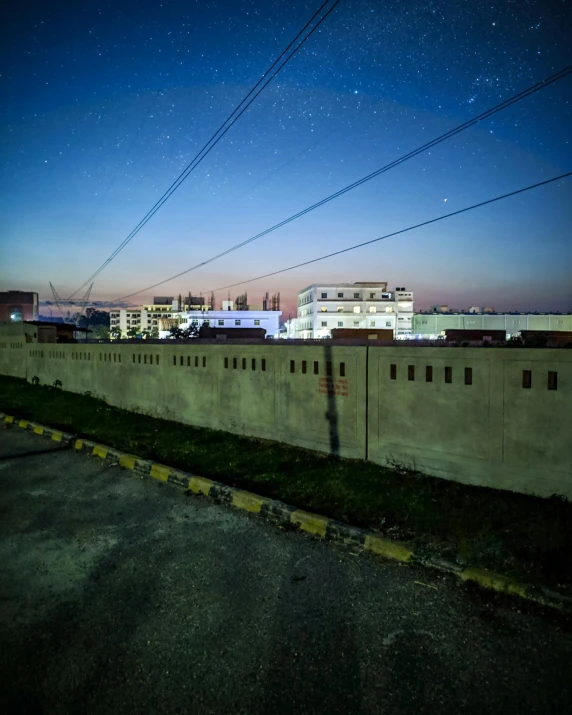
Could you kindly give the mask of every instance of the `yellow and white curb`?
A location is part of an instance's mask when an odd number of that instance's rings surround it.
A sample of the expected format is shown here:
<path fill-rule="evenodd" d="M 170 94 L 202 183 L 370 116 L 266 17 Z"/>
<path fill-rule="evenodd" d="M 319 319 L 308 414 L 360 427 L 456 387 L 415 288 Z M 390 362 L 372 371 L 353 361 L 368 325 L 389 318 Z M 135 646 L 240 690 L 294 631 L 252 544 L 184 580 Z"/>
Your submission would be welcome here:
<path fill-rule="evenodd" d="M 20 428 L 30 430 L 39 435 L 42 435 L 49 438 L 53 441 L 65 444 L 69 444 L 73 438 L 73 435 L 27 420 L 18 418 L 0 413 L 0 421 L 4 423 L 7 426 L 16 426 Z"/>
<path fill-rule="evenodd" d="M 572 599 L 550 590 L 518 582 L 504 575 L 469 566 L 464 567 L 444 559 L 417 554 L 407 545 L 323 516 L 303 511 L 279 501 L 264 497 L 133 455 L 117 450 L 113 448 L 32 422 L 0 413 L 0 421 L 9 427 L 19 427 L 70 446 L 76 451 L 85 453 L 134 472 L 142 477 L 148 477 L 183 488 L 190 494 L 204 495 L 219 503 L 260 515 L 283 527 L 290 527 L 330 541 L 352 546 L 352 548 L 403 563 L 412 563 L 447 572 L 459 578 L 461 582 L 473 582 L 486 589 L 505 594 L 515 596 L 566 612 L 572 612 Z"/>

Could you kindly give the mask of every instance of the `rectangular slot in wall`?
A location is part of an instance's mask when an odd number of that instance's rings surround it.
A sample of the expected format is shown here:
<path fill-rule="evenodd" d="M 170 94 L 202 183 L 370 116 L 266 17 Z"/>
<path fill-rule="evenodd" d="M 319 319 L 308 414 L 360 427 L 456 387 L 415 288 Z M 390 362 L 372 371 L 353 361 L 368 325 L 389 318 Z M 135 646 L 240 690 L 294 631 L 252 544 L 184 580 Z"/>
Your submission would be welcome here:
<path fill-rule="evenodd" d="M 340 377 L 345 377 L 345 364 L 344 362 L 340 362 Z"/>
<path fill-rule="evenodd" d="M 415 379 L 415 366 L 413 365 L 408 365 L 408 380 L 410 381 L 414 381 Z"/>
<path fill-rule="evenodd" d="M 197 356 L 195 356 L 195 367 L 199 367 L 199 357 Z"/>
<path fill-rule="evenodd" d="M 252 358 L 251 363 L 251 369 L 254 370 L 256 369 L 256 359 L 254 358 Z"/>
<path fill-rule="evenodd" d="M 525 389 L 531 389 L 532 379 L 532 371 L 530 370 L 523 370 L 522 373 L 522 387 Z"/>
<path fill-rule="evenodd" d="M 229 361 L 228 357 L 225 357 L 224 360 L 224 366 L 227 370 L 229 365 Z"/>
<path fill-rule="evenodd" d="M 294 373 L 295 371 L 295 362 L 294 360 L 290 360 L 290 373 Z"/>
<path fill-rule="evenodd" d="M 177 362 L 176 356 L 173 356 L 173 365 L 176 366 Z M 140 360 L 139 361 L 140 363 Z"/>
<path fill-rule="evenodd" d="M 433 370 L 432 366 L 427 365 L 425 371 L 425 376 L 426 382 L 432 382 L 433 380 Z"/>
<path fill-rule="evenodd" d="M 145 353 L 144 358 L 144 364 L 147 364 L 147 356 Z"/>
<path fill-rule="evenodd" d="M 261 369 L 262 371 L 266 371 L 266 359 L 262 358 L 261 363 Z"/>
<path fill-rule="evenodd" d="M 397 376 L 397 365 L 395 364 L 390 364 L 390 379 L 392 380 L 396 380 Z"/>
<path fill-rule="evenodd" d="M 548 371 L 548 379 L 547 386 L 548 390 L 557 390 L 557 372 L 553 371 Z"/>
<path fill-rule="evenodd" d="M 247 369 L 247 360 L 246 358 L 242 358 L 242 369 L 245 370 Z"/>
<path fill-rule="evenodd" d="M 191 365 L 191 357 L 189 356 L 187 356 L 187 367 L 190 367 Z"/>
<path fill-rule="evenodd" d="M 202 367 L 205 368 L 206 366 L 206 356 L 203 356 L 202 359 Z"/>
<path fill-rule="evenodd" d="M 302 373 L 305 374 L 307 373 L 307 361 L 303 360 L 301 364 L 302 364 Z"/>
<path fill-rule="evenodd" d="M 472 385 L 472 379 L 473 381 L 472 372 L 472 368 L 470 367 L 465 367 L 464 372 L 465 385 Z"/>
<path fill-rule="evenodd" d="M 452 367 L 447 365 L 444 369 L 445 383 L 452 383 Z"/>
<path fill-rule="evenodd" d="M 236 357 L 234 357 L 233 360 L 233 369 L 237 369 L 238 362 Z"/>
<path fill-rule="evenodd" d="M 318 361 L 314 361 L 314 374 L 317 375 L 319 374 L 319 363 Z"/>

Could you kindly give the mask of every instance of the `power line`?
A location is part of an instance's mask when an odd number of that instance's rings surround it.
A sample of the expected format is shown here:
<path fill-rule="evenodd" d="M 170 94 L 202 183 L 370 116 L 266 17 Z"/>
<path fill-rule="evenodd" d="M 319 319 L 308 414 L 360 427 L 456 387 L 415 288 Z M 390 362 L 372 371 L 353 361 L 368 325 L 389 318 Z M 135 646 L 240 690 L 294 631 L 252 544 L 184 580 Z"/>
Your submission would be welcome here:
<path fill-rule="evenodd" d="M 192 172 L 214 148 L 227 132 L 300 49 L 309 38 L 336 7 L 341 0 L 335 0 L 329 9 L 320 18 L 319 16 L 322 11 L 332 0 L 325 0 L 320 7 L 277 58 L 268 69 L 217 130 L 146 215 L 107 259 L 77 290 L 74 294 L 95 278 L 125 247 L 146 224 Z M 307 34 L 302 38 L 308 27 L 319 17 L 317 21 Z M 282 62 L 282 59 L 298 41 L 298 44 Z"/>
<path fill-rule="evenodd" d="M 275 271 L 250 279 L 223 286 L 211 292 L 215 292 L 228 289 L 280 274 L 286 272 L 311 264 L 346 253 L 391 237 L 411 231 L 496 202 L 572 176 L 572 171 L 549 179 L 464 208 L 408 227 L 349 247 L 344 249 L 282 269 Z"/>
<path fill-rule="evenodd" d="M 572 64 L 561 70 L 469 120 L 384 166 L 284 220 L 206 260 L 157 283 L 123 297 L 129 298 L 157 287 L 213 262 L 253 242 L 352 190 L 424 152 L 501 111 L 572 73 Z"/>

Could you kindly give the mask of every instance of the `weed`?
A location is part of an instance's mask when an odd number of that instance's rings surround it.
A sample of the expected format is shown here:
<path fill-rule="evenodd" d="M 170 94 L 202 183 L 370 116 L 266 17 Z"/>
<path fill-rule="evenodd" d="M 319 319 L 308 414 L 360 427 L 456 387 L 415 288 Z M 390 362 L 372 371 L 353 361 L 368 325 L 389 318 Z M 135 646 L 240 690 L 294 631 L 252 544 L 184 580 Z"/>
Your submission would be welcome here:
<path fill-rule="evenodd" d="M 358 460 L 346 460 L 280 443 L 246 437 L 155 418 L 115 408 L 88 394 L 82 395 L 43 386 L 31 386 L 25 380 L 0 376 L 0 407 L 4 411 L 108 444 L 112 447 L 286 502 L 300 508 L 322 514 L 402 539 L 412 540 L 421 547 L 454 554 L 467 563 L 510 573 L 514 576 L 572 585 L 572 528 L 572 502 L 558 495 L 546 499 L 505 491 L 465 485 L 416 473 L 400 463 L 393 469 Z"/>

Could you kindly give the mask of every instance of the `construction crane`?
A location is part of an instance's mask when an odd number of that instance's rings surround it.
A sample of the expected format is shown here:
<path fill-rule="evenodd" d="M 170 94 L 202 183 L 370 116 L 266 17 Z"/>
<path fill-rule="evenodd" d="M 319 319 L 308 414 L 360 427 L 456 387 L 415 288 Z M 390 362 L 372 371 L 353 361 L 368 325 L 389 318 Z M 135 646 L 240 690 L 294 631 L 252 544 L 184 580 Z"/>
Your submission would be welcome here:
<path fill-rule="evenodd" d="M 60 312 L 64 323 L 66 320 L 63 309 L 63 306 L 80 306 L 80 310 L 77 314 L 75 324 L 78 326 L 89 301 L 90 296 L 93 286 L 93 282 L 88 288 L 83 298 L 78 300 L 69 298 L 64 300 L 60 297 L 52 283 L 49 283 L 51 289 L 55 304 Z"/>

